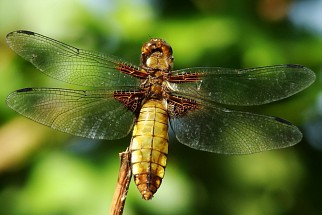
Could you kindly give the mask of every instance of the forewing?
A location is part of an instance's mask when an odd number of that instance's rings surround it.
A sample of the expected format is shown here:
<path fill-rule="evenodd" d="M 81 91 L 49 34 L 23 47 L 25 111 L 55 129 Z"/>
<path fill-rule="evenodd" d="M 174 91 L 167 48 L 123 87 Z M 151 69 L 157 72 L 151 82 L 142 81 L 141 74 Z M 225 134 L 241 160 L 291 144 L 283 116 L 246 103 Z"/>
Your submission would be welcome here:
<path fill-rule="evenodd" d="M 188 97 L 193 99 L 196 98 L 213 101 L 214 102 L 229 105 L 236 105 L 240 106 L 257 105 L 268 103 L 288 97 L 304 89 L 313 83 L 315 79 L 315 75 L 314 72 L 307 68 L 299 65 L 278 65 L 276 66 L 271 66 L 237 70 L 238 69 L 216 68 L 192 68 L 174 71 L 169 78 L 169 84 L 173 95 L 183 96 Z"/>
<path fill-rule="evenodd" d="M 135 115 L 130 111 L 120 102 L 114 99 L 112 91 L 102 90 L 95 90 L 89 91 L 62 89 L 42 88 L 25 88 L 11 93 L 7 98 L 7 103 L 9 107 L 21 114 L 35 121 L 48 126 L 54 129 L 74 135 L 90 138 L 99 139 L 118 139 L 127 135 L 130 131 L 133 125 Z"/>
<path fill-rule="evenodd" d="M 302 135 L 297 127 L 286 121 L 278 118 L 230 110 L 215 106 L 207 107 L 202 107 L 198 110 L 190 111 L 181 116 L 173 117 L 170 120 L 171 126 L 178 140 L 184 144 L 195 149 L 224 154 L 246 154 L 287 147 L 291 146 L 301 141 Z"/>
<path fill-rule="evenodd" d="M 33 32 L 25 31 L 17 31 L 7 34 L 7 42 L 11 49 L 12 49 L 23 58 L 30 62 L 41 71 L 50 76 L 59 80 L 78 85 L 95 87 L 126 86 L 136 86 L 140 83 L 138 79 L 130 75 L 120 72 L 124 69 L 127 73 L 130 69 L 138 73 L 140 72 L 137 69 L 130 65 L 123 62 L 115 57 L 94 52 L 78 49 L 55 40 Z"/>

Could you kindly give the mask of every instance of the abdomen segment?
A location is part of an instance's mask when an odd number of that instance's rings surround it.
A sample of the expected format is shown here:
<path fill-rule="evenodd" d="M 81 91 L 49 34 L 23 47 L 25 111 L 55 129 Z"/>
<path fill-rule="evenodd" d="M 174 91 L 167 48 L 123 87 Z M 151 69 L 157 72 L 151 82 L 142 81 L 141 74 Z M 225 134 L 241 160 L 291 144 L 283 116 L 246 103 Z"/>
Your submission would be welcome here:
<path fill-rule="evenodd" d="M 134 127 L 130 150 L 131 150 L 131 158 L 132 172 L 134 176 L 134 180 L 142 196 L 146 200 L 150 200 L 159 187 L 164 176 L 168 151 L 168 117 L 166 109 L 161 100 L 155 100 L 153 99 L 146 102 L 141 109 L 138 119 Z"/>

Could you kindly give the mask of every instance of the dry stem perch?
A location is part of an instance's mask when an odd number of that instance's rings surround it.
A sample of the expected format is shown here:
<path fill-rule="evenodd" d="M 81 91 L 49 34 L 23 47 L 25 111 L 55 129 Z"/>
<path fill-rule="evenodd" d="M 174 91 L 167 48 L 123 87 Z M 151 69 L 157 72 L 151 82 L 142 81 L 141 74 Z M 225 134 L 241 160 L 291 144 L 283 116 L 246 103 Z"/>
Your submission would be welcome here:
<path fill-rule="evenodd" d="M 117 184 L 113 198 L 111 207 L 110 211 L 110 215 L 119 215 L 123 214 L 123 211 L 126 199 L 129 186 L 131 179 L 132 174 L 130 162 L 130 152 L 128 147 L 126 151 L 119 154 L 120 160 L 120 166 Z"/>

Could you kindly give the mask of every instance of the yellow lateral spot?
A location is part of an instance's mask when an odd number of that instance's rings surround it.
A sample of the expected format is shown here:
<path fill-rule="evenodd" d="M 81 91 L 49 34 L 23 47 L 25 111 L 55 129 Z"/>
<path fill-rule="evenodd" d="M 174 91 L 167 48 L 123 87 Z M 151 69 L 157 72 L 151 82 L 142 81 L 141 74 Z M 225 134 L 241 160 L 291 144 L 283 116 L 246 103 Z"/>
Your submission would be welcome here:
<path fill-rule="evenodd" d="M 154 137 L 153 140 L 153 146 L 154 150 L 160 151 L 161 152 L 165 154 L 168 154 L 168 143 L 167 139 L 162 138 L 158 137 Z"/>
<path fill-rule="evenodd" d="M 131 145 L 131 149 L 134 150 L 145 148 L 150 149 L 152 148 L 152 144 L 154 144 L 154 138 L 151 136 L 135 136 L 137 137 L 133 137 L 132 140 Z"/>

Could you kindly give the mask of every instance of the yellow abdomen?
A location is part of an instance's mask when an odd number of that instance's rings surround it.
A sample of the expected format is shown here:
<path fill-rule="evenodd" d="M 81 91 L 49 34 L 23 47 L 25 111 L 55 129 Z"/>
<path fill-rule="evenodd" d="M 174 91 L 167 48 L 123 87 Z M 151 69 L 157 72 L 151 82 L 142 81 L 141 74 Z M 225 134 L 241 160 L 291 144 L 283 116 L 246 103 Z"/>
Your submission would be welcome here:
<path fill-rule="evenodd" d="M 130 147 L 131 153 L 131 158 L 132 172 L 134 176 L 134 180 L 142 196 L 146 200 L 151 199 L 159 187 L 164 176 L 168 151 L 168 116 L 165 108 L 161 100 L 155 100 L 153 99 L 146 102 L 141 109 L 139 116 L 133 130 L 133 134 Z"/>

